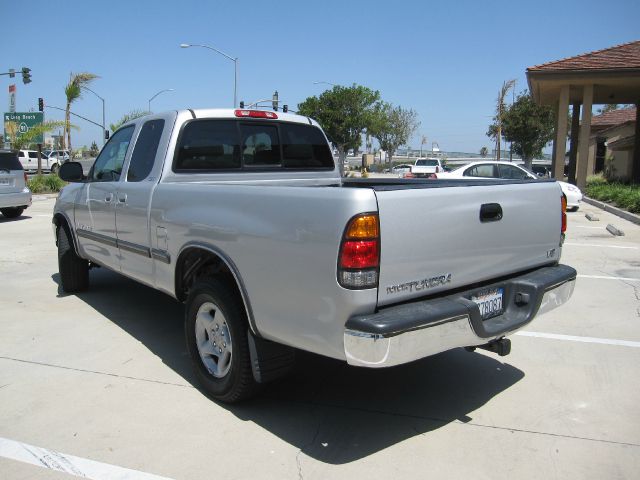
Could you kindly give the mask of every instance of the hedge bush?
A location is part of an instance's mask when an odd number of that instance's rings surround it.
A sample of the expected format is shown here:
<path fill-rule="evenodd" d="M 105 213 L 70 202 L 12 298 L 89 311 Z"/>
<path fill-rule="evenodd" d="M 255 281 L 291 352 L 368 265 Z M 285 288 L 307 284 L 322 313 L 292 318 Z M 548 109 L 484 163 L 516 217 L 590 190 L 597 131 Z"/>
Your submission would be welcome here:
<path fill-rule="evenodd" d="M 634 184 L 625 184 L 614 182 L 609 182 L 605 179 L 601 177 L 591 177 L 587 179 L 586 195 L 591 198 L 613 204 L 618 207 L 633 213 L 640 213 L 640 185 Z"/>
<path fill-rule="evenodd" d="M 49 175 L 37 175 L 28 180 L 27 185 L 32 192 L 36 194 L 43 193 L 53 193 L 58 192 L 67 184 L 55 174 L 51 174 Z"/>

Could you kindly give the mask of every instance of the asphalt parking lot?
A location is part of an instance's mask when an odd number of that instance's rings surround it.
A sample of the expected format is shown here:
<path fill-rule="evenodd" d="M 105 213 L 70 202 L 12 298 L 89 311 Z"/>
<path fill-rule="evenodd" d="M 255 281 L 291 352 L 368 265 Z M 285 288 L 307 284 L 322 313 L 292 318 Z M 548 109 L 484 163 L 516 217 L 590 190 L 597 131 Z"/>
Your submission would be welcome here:
<path fill-rule="evenodd" d="M 182 306 L 165 295 L 103 269 L 92 270 L 90 291 L 79 295 L 64 295 L 58 285 L 56 250 L 50 223 L 54 199 L 37 199 L 19 220 L 0 220 L 0 479 L 120 478 L 225 479 L 419 478 L 522 479 L 632 479 L 640 470 L 640 227 L 588 205 L 569 215 L 569 229 L 562 262 L 575 267 L 579 272 L 575 293 L 567 305 L 535 320 L 525 331 L 512 337 L 512 354 L 501 358 L 485 352 L 449 351 L 409 365 L 378 371 L 353 368 L 334 361 L 304 354 L 293 376 L 269 387 L 261 397 L 233 407 L 213 402 L 198 391 L 184 344 Z M 605 230 L 608 223 L 622 229 L 626 236 L 614 237 Z M 595 212 L 601 221 L 588 222 L 585 212 Z"/>

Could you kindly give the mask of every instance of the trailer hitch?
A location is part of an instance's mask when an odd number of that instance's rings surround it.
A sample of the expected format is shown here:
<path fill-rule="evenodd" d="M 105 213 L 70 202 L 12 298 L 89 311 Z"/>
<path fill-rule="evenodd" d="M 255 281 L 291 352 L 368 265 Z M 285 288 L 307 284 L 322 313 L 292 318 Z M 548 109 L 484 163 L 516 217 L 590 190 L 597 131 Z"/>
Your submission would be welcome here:
<path fill-rule="evenodd" d="M 504 337 L 499 339 L 492 341 L 486 344 L 470 347 L 465 347 L 466 351 L 473 352 L 478 348 L 492 352 L 497 354 L 500 356 L 505 356 L 509 354 L 511 350 L 511 343 L 510 339 Z"/>

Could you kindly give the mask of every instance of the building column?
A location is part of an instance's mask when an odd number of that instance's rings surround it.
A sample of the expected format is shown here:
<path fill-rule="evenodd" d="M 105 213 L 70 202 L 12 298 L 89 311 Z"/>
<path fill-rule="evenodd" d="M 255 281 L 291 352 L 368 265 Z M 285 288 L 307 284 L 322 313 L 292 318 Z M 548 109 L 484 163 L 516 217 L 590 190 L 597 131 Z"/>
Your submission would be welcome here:
<path fill-rule="evenodd" d="M 554 156 L 553 177 L 558 180 L 563 180 L 564 174 L 567 134 L 568 111 L 569 103 L 569 85 L 566 85 L 561 88 L 556 119 L 556 134 L 554 142 Z"/>
<path fill-rule="evenodd" d="M 586 85 L 583 90 L 582 115 L 582 120 L 580 130 L 578 146 L 577 171 L 577 187 L 584 191 L 586 184 L 586 180 L 588 172 L 588 164 L 589 142 L 591 124 L 593 100 L 593 93 L 594 89 L 593 85 Z"/>
<path fill-rule="evenodd" d="M 640 100 L 636 104 L 636 113 L 635 134 L 633 156 L 631 160 L 632 164 L 631 175 L 631 179 L 633 183 L 640 184 Z"/>
<path fill-rule="evenodd" d="M 576 184 L 576 178 L 577 154 L 580 123 L 580 109 L 581 107 L 579 103 L 573 103 L 572 108 L 572 119 L 570 139 L 570 150 L 568 176 L 568 182 L 574 185 Z"/>

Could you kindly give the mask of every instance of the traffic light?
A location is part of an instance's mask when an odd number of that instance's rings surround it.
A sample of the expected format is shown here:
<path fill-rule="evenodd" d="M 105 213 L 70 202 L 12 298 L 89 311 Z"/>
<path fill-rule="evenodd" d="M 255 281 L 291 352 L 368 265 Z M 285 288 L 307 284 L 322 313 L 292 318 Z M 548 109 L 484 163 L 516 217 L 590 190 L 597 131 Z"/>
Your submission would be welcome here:
<path fill-rule="evenodd" d="M 43 98 L 38 98 L 38 108 L 40 112 L 43 112 L 44 110 L 44 102 Z"/>
<path fill-rule="evenodd" d="M 22 78 L 23 84 L 27 84 L 31 82 L 31 72 L 30 74 L 31 69 L 27 67 L 23 67 L 22 70 Z"/>

